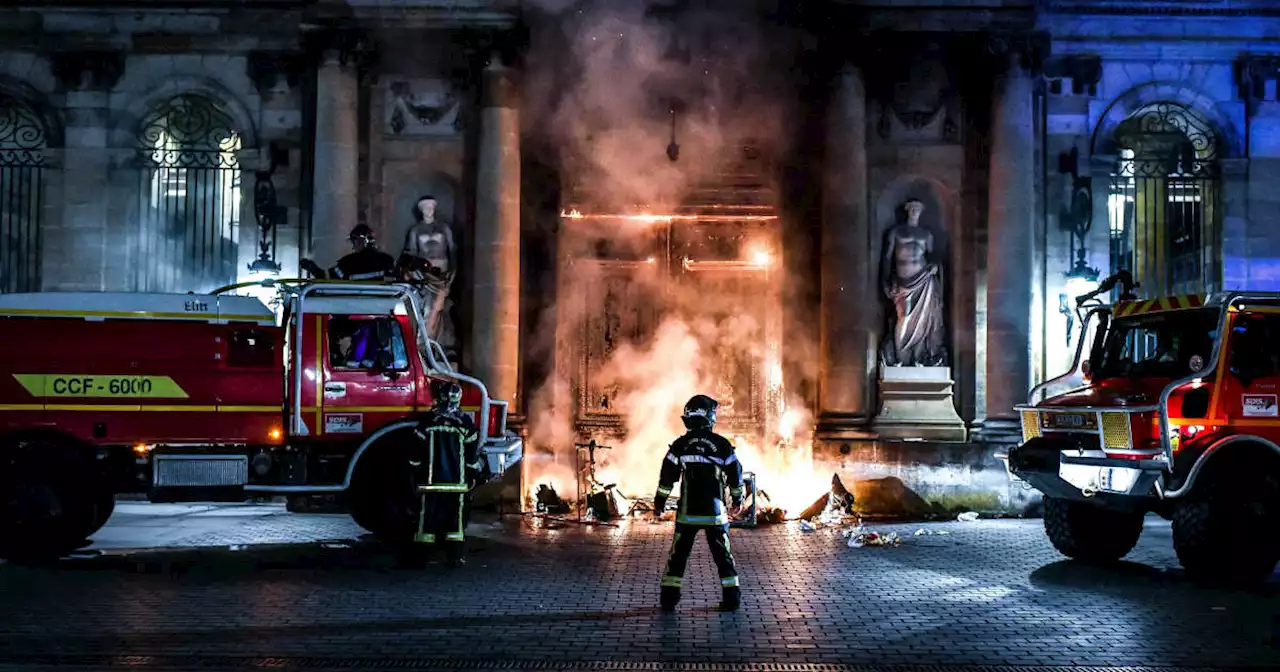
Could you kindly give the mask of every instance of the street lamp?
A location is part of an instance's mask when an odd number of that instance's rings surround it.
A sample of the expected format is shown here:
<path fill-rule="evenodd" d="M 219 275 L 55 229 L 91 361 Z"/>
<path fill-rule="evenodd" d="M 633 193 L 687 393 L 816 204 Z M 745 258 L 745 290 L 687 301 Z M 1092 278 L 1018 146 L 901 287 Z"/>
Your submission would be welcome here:
<path fill-rule="evenodd" d="M 255 214 L 260 231 L 258 258 L 247 266 L 255 281 L 281 273 L 281 267 L 274 257 L 274 253 L 277 248 L 277 224 L 287 216 L 287 209 L 278 204 L 273 182 L 271 176 L 273 171 L 258 171 L 256 175 L 255 194 Z"/>
<path fill-rule="evenodd" d="M 1070 298 L 1087 294 L 1095 289 L 1100 273 L 1098 269 L 1090 267 L 1087 262 L 1086 237 L 1091 228 L 1093 218 L 1091 178 L 1080 177 L 1078 172 L 1079 150 L 1074 148 L 1069 152 L 1059 156 L 1059 171 L 1071 176 L 1071 195 L 1069 204 L 1060 210 L 1060 228 L 1070 233 L 1070 248 L 1074 263 L 1065 275 L 1066 284 L 1059 296 L 1059 312 L 1067 318 L 1066 336 L 1067 346 L 1071 345 L 1075 319 L 1075 313 Z"/>

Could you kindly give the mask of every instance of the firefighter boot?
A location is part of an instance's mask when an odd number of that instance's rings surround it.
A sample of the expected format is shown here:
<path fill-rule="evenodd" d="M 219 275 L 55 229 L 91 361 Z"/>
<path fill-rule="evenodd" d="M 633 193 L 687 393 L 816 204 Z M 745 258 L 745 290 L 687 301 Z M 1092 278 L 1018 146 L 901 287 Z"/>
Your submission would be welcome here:
<path fill-rule="evenodd" d="M 465 542 L 450 541 L 445 543 L 445 555 L 446 563 L 451 567 L 460 567 L 466 564 L 466 551 Z"/>
<path fill-rule="evenodd" d="M 741 597 L 740 588 L 736 586 L 724 587 L 722 593 L 722 601 L 719 606 L 720 611 L 735 611 L 739 610 Z"/>
<path fill-rule="evenodd" d="M 681 592 L 679 587 L 673 586 L 669 586 L 663 585 L 661 589 L 660 601 L 661 607 L 664 612 L 670 612 L 674 611 L 681 598 Z"/>

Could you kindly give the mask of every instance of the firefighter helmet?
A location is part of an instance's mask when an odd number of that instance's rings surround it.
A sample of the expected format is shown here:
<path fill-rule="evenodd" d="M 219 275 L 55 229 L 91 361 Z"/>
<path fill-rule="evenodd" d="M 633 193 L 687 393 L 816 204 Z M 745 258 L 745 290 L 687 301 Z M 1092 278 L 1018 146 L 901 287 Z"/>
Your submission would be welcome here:
<path fill-rule="evenodd" d="M 456 382 L 449 380 L 432 380 L 430 386 L 433 408 L 437 410 L 455 412 L 459 410 L 462 394 L 462 389 Z"/>
<path fill-rule="evenodd" d="M 373 245 L 375 242 L 375 237 L 373 231 L 368 225 L 360 224 L 355 227 L 350 231 L 349 238 L 353 244 L 361 241 L 368 245 Z"/>
<path fill-rule="evenodd" d="M 708 396 L 699 394 L 691 398 L 684 407 L 682 420 L 687 429 L 710 429 L 715 426 L 718 405 L 717 401 Z"/>

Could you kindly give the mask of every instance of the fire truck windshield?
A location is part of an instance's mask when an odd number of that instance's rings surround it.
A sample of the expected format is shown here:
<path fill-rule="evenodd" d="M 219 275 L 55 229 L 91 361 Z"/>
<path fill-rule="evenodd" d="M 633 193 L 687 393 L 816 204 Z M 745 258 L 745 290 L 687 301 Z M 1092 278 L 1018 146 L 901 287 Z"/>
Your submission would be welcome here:
<path fill-rule="evenodd" d="M 1155 378 L 1177 378 L 1192 373 L 1191 362 L 1193 357 L 1198 356 L 1208 363 L 1216 336 L 1219 313 L 1217 308 L 1157 313 L 1115 320 L 1107 330 L 1100 361 L 1094 368 L 1094 379 L 1122 377 Z"/>

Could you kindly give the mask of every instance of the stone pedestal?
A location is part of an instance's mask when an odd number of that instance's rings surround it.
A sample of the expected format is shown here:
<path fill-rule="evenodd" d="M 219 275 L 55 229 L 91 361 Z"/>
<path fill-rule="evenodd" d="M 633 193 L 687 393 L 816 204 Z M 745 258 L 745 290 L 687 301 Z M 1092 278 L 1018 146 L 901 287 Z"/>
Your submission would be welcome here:
<path fill-rule="evenodd" d="M 916 440 L 954 442 L 964 442 L 967 438 L 966 425 L 955 410 L 953 382 L 950 367 L 880 367 L 880 397 L 883 405 L 871 428 L 884 440 Z"/>

